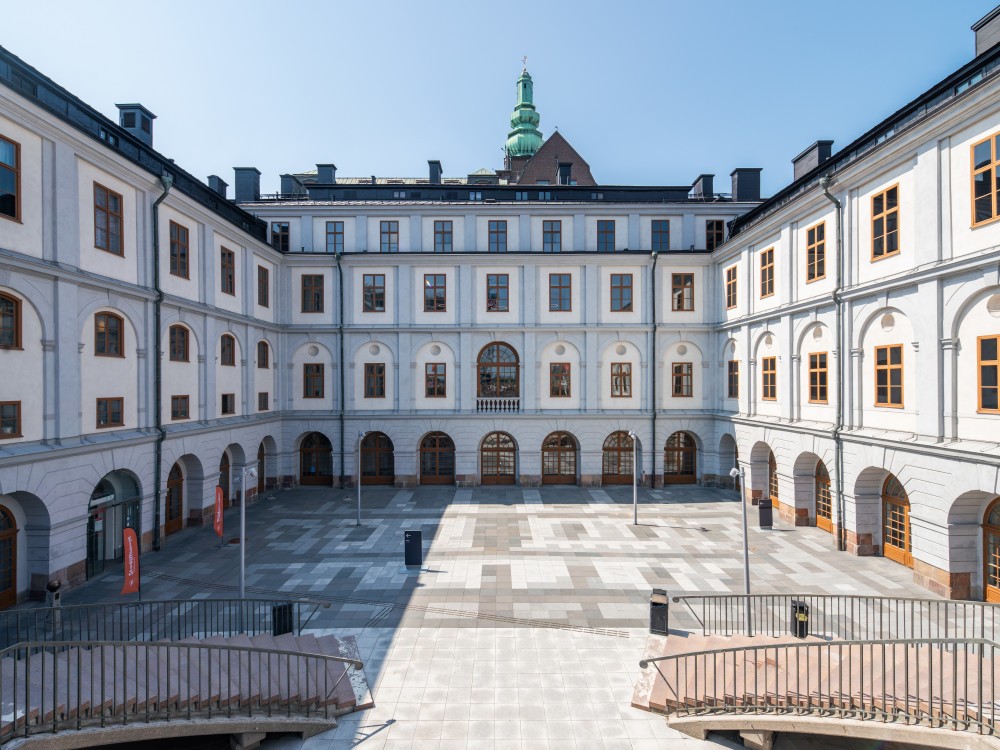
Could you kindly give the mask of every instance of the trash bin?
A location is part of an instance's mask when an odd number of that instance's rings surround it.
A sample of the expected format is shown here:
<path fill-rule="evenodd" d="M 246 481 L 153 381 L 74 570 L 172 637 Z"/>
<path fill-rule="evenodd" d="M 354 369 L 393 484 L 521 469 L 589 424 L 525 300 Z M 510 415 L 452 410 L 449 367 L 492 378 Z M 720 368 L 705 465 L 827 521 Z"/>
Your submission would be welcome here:
<path fill-rule="evenodd" d="M 806 602 L 798 600 L 791 600 L 791 635 L 797 638 L 803 639 L 808 636 L 809 624 L 809 607 Z"/>
<path fill-rule="evenodd" d="M 294 632 L 293 619 L 293 612 L 291 603 L 287 603 L 272 606 L 272 633 L 274 637 Z"/>
<path fill-rule="evenodd" d="M 770 497 L 761 497 L 759 505 L 759 528 L 769 530 L 773 527 L 772 503 Z"/>
<path fill-rule="evenodd" d="M 667 591 L 660 589 L 653 589 L 650 599 L 650 633 L 658 635 L 668 635 L 668 608 L 669 610 Z"/>

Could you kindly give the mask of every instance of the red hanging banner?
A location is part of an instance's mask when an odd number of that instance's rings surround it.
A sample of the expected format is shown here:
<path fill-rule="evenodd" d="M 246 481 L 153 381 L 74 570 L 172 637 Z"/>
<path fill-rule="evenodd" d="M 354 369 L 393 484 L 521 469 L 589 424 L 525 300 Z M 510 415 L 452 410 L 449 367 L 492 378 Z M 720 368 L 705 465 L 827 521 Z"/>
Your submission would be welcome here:
<path fill-rule="evenodd" d="M 139 548 L 136 533 L 134 529 L 126 527 L 123 531 L 124 565 L 124 584 L 120 594 L 135 593 L 140 591 Z"/>
<path fill-rule="evenodd" d="M 214 519 L 213 522 L 215 532 L 220 538 L 224 535 L 223 526 L 223 492 L 222 488 L 217 486 L 215 494 Z"/>

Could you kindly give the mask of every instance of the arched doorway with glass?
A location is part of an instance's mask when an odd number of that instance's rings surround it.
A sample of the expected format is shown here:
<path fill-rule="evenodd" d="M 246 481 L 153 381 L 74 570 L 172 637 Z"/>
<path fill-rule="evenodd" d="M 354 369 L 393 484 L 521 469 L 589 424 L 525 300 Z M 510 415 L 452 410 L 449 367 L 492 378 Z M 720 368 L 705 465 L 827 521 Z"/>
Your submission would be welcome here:
<path fill-rule="evenodd" d="M 697 448 L 695 439 L 689 432 L 679 431 L 669 436 L 665 444 L 664 457 L 664 484 L 693 484 L 697 482 Z"/>
<path fill-rule="evenodd" d="M 332 445 L 329 439 L 321 433 L 313 432 L 305 435 L 300 444 L 300 484 L 315 486 L 333 486 L 333 472 Z"/>
<path fill-rule="evenodd" d="M 230 504 L 231 480 L 231 463 L 228 451 L 224 451 L 220 460 L 218 486 L 222 491 L 223 508 L 228 508 Z"/>
<path fill-rule="evenodd" d="M 122 530 L 127 527 L 135 530 L 138 540 L 142 538 L 140 518 L 141 493 L 138 481 L 129 471 L 117 470 L 105 475 L 95 487 L 89 501 L 86 572 L 89 579 L 104 573 L 107 563 L 122 560 L 123 540 Z"/>
<path fill-rule="evenodd" d="M 814 480 L 815 514 L 816 527 L 832 533 L 833 529 L 833 520 L 831 484 L 830 476 L 822 460 L 818 460 L 815 465 Z"/>
<path fill-rule="evenodd" d="M 4 609 L 17 603 L 17 540 L 18 528 L 13 514 L 7 507 L 0 505 L 0 609 Z"/>
<path fill-rule="evenodd" d="M 169 535 L 175 533 L 183 528 L 184 498 L 184 488 L 185 476 L 179 463 L 174 463 L 169 472 L 167 479 L 165 503 L 164 534 Z"/>
<path fill-rule="evenodd" d="M 602 484 L 608 485 L 617 484 L 632 484 L 633 480 L 635 451 L 636 447 L 627 431 L 616 431 L 608 436 L 603 443 L 602 462 Z"/>
<path fill-rule="evenodd" d="M 495 431 L 486 435 L 481 442 L 480 447 L 481 475 L 481 483 L 485 485 L 511 485 L 516 484 L 517 448 L 513 437 L 504 432 Z"/>
<path fill-rule="evenodd" d="M 419 445 L 420 463 L 420 485 L 455 484 L 455 445 L 450 436 L 442 432 L 431 432 L 423 437 Z"/>
<path fill-rule="evenodd" d="M 776 459 L 772 450 L 768 456 L 768 481 L 767 488 L 768 494 L 774 513 L 780 511 L 781 505 L 779 498 L 779 482 Z"/>
<path fill-rule="evenodd" d="M 568 432 L 558 431 L 552 433 L 545 438 L 542 445 L 542 484 L 577 484 L 577 466 L 578 444 L 574 436 Z"/>
<path fill-rule="evenodd" d="M 984 598 L 987 602 L 1000 603 L 1000 495 L 988 505 L 983 518 L 984 581 Z"/>
<path fill-rule="evenodd" d="M 395 479 L 394 470 L 394 446 L 390 438 L 382 432 L 368 432 L 361 441 L 361 482 L 365 485 L 392 485 Z"/>
<path fill-rule="evenodd" d="M 882 500 L 882 539 L 884 556 L 908 567 L 913 567 L 913 560 L 911 551 L 910 506 L 907 494 L 902 485 L 894 475 L 889 474 L 883 484 L 881 496 Z"/>

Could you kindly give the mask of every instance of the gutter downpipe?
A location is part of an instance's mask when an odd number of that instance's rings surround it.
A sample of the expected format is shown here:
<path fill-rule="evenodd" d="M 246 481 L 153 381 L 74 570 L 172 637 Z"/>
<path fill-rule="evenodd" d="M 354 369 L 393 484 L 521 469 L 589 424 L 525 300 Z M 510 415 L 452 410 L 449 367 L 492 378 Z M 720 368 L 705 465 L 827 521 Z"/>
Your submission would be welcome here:
<path fill-rule="evenodd" d="M 845 259 L 844 254 L 842 220 L 843 208 L 841 202 L 831 194 L 829 188 L 836 181 L 829 175 L 823 175 L 818 182 L 826 198 L 834 204 L 836 211 L 836 228 L 837 258 L 835 287 L 832 294 L 836 310 L 835 328 L 837 367 L 837 393 L 836 422 L 832 434 L 835 447 L 837 515 L 837 549 L 843 552 L 846 548 L 846 531 L 844 523 L 845 505 L 843 486 L 844 467 L 843 444 L 841 436 L 844 426 L 844 400 L 846 364 L 843 354 L 843 311 L 844 301 L 842 295 Z"/>
<path fill-rule="evenodd" d="M 655 488 L 656 476 L 655 467 L 657 451 L 656 430 L 657 409 L 656 386 L 657 347 L 656 286 L 656 265 L 658 254 L 654 249 L 651 254 L 652 261 L 651 288 L 652 302 L 651 306 L 652 318 L 652 340 L 651 349 L 652 375 L 651 379 L 652 389 L 652 408 L 651 461 L 652 473 L 650 486 Z"/>
<path fill-rule="evenodd" d="M 345 367 L 344 352 L 344 305 L 343 272 L 341 264 L 341 255 L 338 251 L 335 255 L 338 273 L 338 287 L 339 307 L 338 328 L 339 350 L 340 359 L 338 368 L 339 376 L 339 423 L 340 445 L 340 487 L 344 488 L 345 476 L 345 426 L 344 422 L 345 416 L 345 378 L 344 371 Z"/>
<path fill-rule="evenodd" d="M 161 311 L 164 294 L 160 286 L 159 205 L 165 200 L 171 189 L 174 177 L 164 170 L 159 179 L 163 191 L 152 206 L 153 283 L 156 294 L 154 305 L 154 335 L 155 343 L 154 366 L 154 426 L 158 433 L 155 444 L 154 471 L 154 521 L 152 551 L 159 551 L 161 546 L 160 531 L 161 509 L 162 447 L 166 437 L 162 422 L 162 346 Z"/>

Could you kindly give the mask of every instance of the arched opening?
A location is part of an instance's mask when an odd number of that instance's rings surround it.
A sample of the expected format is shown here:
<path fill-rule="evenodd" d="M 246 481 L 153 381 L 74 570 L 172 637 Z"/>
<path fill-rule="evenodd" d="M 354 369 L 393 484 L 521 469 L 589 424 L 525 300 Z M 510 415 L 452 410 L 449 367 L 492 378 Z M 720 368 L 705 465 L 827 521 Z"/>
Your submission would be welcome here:
<path fill-rule="evenodd" d="M 4 609 L 17 603 L 17 535 L 18 531 L 13 514 L 5 506 L 0 506 L 0 609 Z"/>
<path fill-rule="evenodd" d="M 607 437 L 603 444 L 602 469 L 602 484 L 629 484 L 633 483 L 634 463 L 634 449 L 633 440 L 626 431 L 616 431 Z"/>
<path fill-rule="evenodd" d="M 516 445 L 513 439 L 509 434 L 502 432 L 492 432 L 483 438 L 480 448 L 481 462 L 481 484 L 499 485 L 516 484 Z"/>
<path fill-rule="evenodd" d="M 256 492 L 259 497 L 264 491 L 266 487 L 266 452 L 263 440 L 259 446 L 257 454 L 257 479 Z"/>
<path fill-rule="evenodd" d="M 229 507 L 230 503 L 231 473 L 231 463 L 228 451 L 224 451 L 220 461 L 218 487 L 222 489 L 223 508 Z"/>
<path fill-rule="evenodd" d="M 983 521 L 984 581 L 984 597 L 987 602 L 1000 602 L 1000 495 L 987 508 Z"/>
<path fill-rule="evenodd" d="M 720 485 L 724 487 L 736 488 L 738 484 L 738 480 L 731 477 L 729 472 L 733 468 L 738 468 L 737 453 L 737 446 L 735 440 L 731 434 L 726 433 L 722 435 L 719 445 L 719 468 L 718 477 Z"/>
<path fill-rule="evenodd" d="M 305 435 L 300 445 L 300 484 L 305 485 L 332 486 L 333 482 L 332 462 L 332 444 L 326 436 L 316 431 Z"/>
<path fill-rule="evenodd" d="M 174 463 L 168 475 L 166 488 L 165 509 L 165 525 L 164 529 L 165 535 L 173 534 L 183 528 L 184 501 L 183 497 L 185 476 L 179 463 Z"/>
<path fill-rule="evenodd" d="M 428 485 L 447 484 L 455 484 L 455 445 L 452 439 L 447 434 L 440 432 L 431 432 L 422 439 L 419 447 L 420 457 L 420 483 Z"/>
<path fill-rule="evenodd" d="M 884 556 L 909 567 L 913 566 L 909 517 L 910 504 L 906 492 L 894 475 L 890 474 L 885 480 L 882 489 L 882 536 Z"/>
<path fill-rule="evenodd" d="M 575 484 L 577 480 L 577 457 L 578 447 L 576 439 L 568 432 L 553 432 L 544 439 L 542 446 L 542 484 Z"/>
<path fill-rule="evenodd" d="M 367 485 L 392 485 L 394 481 L 394 445 L 388 436 L 380 432 L 371 432 L 365 435 L 361 443 L 361 483 Z"/>
<path fill-rule="evenodd" d="M 779 492 L 779 484 L 776 460 L 772 450 L 768 457 L 768 485 L 767 483 L 768 495 L 775 513 L 780 509 Z"/>
<path fill-rule="evenodd" d="M 694 437 L 687 432 L 679 431 L 669 436 L 665 444 L 664 465 L 664 483 L 679 484 L 692 484 L 697 482 L 697 449 Z"/>
<path fill-rule="evenodd" d="M 816 462 L 814 477 L 815 497 L 815 512 L 816 526 L 821 529 L 832 533 L 833 529 L 832 510 L 832 500 L 830 476 L 822 460 Z"/>
<path fill-rule="evenodd" d="M 484 347 L 479 354 L 477 361 L 477 410 L 481 412 L 503 412 L 519 410 L 519 361 L 517 353 L 510 345 L 500 342 L 493 342 Z"/>
<path fill-rule="evenodd" d="M 86 574 L 88 579 L 103 573 L 108 561 L 122 560 L 123 548 L 122 531 L 125 527 L 135 529 L 137 536 L 141 541 L 140 507 L 141 495 L 138 483 L 129 472 L 118 470 L 107 474 L 94 488 L 89 503 Z"/>

